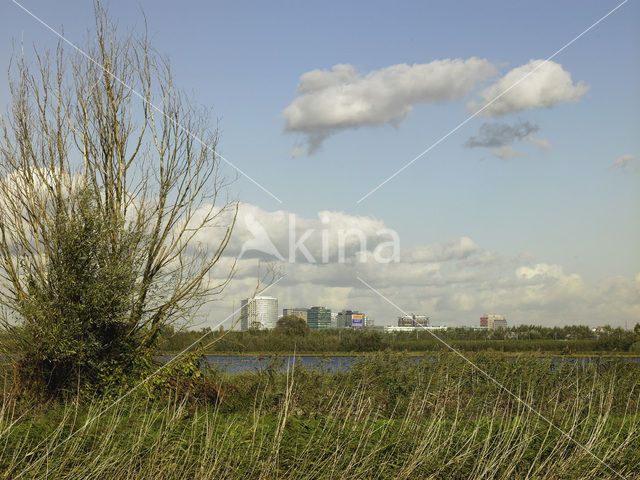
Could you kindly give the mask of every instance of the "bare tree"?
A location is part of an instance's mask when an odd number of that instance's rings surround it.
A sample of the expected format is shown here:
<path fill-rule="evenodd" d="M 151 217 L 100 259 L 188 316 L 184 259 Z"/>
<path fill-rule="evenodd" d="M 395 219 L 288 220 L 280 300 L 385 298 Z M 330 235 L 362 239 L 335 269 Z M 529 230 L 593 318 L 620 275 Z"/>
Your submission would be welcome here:
<path fill-rule="evenodd" d="M 235 264 L 210 281 L 230 238 L 237 214 L 237 204 L 228 200 L 225 181 L 215 151 L 218 140 L 217 128 L 211 129 L 208 111 L 195 107 L 174 85 L 169 62 L 150 47 L 146 34 L 139 39 L 130 33 L 120 40 L 104 9 L 96 5 L 96 38 L 87 42 L 84 52 L 64 50 L 61 42 L 54 54 L 36 52 L 31 64 L 22 58 L 11 68 L 9 80 L 12 104 L 3 119 L 0 146 L 0 306 L 5 313 L 5 327 L 22 327 L 22 350 L 41 340 L 53 316 L 70 316 L 58 297 L 57 312 L 52 306 L 62 284 L 72 288 L 64 303 L 77 303 L 74 315 L 87 305 L 86 292 L 75 299 L 74 288 L 67 282 L 83 282 L 87 271 L 96 271 L 94 286 L 102 291 L 112 278 L 119 278 L 119 288 L 91 293 L 105 296 L 97 310 L 84 311 L 83 316 L 109 316 L 110 305 L 118 305 L 117 324 L 123 338 L 136 340 L 128 345 L 137 356 L 153 346 L 161 326 L 192 316 L 201 305 L 219 294 L 231 278 Z M 64 278 L 71 262 L 79 261 L 73 275 Z M 89 322 L 101 322 L 99 318 L 84 318 Z"/>

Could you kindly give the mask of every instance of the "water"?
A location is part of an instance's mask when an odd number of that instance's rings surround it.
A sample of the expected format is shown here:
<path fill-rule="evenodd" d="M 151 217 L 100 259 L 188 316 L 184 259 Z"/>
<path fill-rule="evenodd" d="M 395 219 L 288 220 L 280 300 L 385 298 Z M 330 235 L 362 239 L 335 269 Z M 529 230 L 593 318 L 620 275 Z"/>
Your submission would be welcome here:
<path fill-rule="evenodd" d="M 367 356 L 307 355 L 303 356 L 283 355 L 211 355 L 204 358 L 205 364 L 220 371 L 228 373 L 254 373 L 263 371 L 285 372 L 293 366 L 294 362 L 307 368 L 326 373 L 337 372 L 348 372 L 352 365 Z M 640 363 L 640 356 L 609 356 L 585 355 L 583 356 L 544 356 L 536 357 L 540 360 L 548 360 L 555 364 L 567 362 L 597 363 L 618 360 L 628 363 Z M 439 357 L 410 356 L 409 361 L 419 362 L 424 360 L 435 361 Z M 162 363 L 169 361 L 174 356 L 168 355 L 163 355 L 155 358 Z M 0 356 L 0 363 L 8 361 L 10 357 Z M 505 357 L 510 360 L 518 357 Z"/>
<path fill-rule="evenodd" d="M 239 356 L 229 355 L 227 356 L 206 356 L 205 360 L 209 366 L 216 368 L 222 371 L 230 373 L 253 372 L 272 370 L 275 371 L 285 371 L 290 368 L 295 364 L 300 365 L 308 369 L 313 369 L 328 373 L 333 372 L 344 372 L 349 370 L 352 364 L 362 357 L 354 356 L 295 356 L 289 355 L 277 356 Z"/>
<path fill-rule="evenodd" d="M 312 369 L 327 373 L 348 371 L 355 362 L 366 357 L 360 356 L 344 356 L 322 355 L 303 356 L 283 355 L 278 356 L 270 355 L 251 355 L 245 356 L 235 355 L 205 356 L 206 364 L 221 371 L 229 373 L 238 373 L 268 371 L 284 372 L 294 364 L 301 365 L 308 369 Z M 640 363 L 640 356 L 627 357 L 599 356 L 579 356 L 575 357 L 559 356 L 553 356 L 537 357 L 541 360 L 549 360 L 553 363 L 572 362 L 605 362 L 618 359 L 627 362 Z M 427 359 L 431 361 L 438 360 L 436 356 L 425 357 L 421 356 L 409 357 L 410 361 L 418 362 Z M 159 360 L 166 361 L 172 357 L 164 356 Z M 518 357 L 506 357 L 515 360 Z"/>

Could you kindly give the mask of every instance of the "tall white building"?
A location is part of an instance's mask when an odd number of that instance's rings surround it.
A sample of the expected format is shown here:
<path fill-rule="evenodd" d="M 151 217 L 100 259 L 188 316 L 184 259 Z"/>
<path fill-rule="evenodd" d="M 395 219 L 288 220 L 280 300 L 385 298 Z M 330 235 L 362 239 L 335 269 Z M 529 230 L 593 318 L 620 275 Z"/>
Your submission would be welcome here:
<path fill-rule="evenodd" d="M 250 328 L 261 329 L 272 329 L 276 327 L 278 316 L 278 300 L 274 297 L 270 297 L 258 296 L 258 297 L 243 299 L 241 305 L 242 312 L 240 322 L 242 331 Z"/>

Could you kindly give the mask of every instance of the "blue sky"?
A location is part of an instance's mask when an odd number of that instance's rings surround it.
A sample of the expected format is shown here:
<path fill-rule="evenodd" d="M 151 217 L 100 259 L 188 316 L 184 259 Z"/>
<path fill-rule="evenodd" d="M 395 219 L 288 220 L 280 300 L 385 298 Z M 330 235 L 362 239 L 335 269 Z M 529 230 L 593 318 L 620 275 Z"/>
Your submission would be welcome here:
<path fill-rule="evenodd" d="M 177 84 L 199 104 L 210 106 L 221 122 L 221 153 L 282 200 L 282 205 L 241 177 L 232 187 L 234 197 L 267 213 L 282 210 L 313 220 L 322 211 L 342 212 L 357 218 L 375 218 L 399 233 L 403 250 L 469 238 L 482 250 L 506 259 L 525 257 L 529 269 L 538 264 L 561 267 L 565 276 L 577 275 L 589 287 L 587 295 L 604 295 L 596 285 L 623 278 L 631 283 L 625 320 L 640 313 L 637 297 L 640 267 L 640 115 L 640 4 L 631 0 L 553 59 L 570 76 L 574 86 L 581 82 L 589 89 L 575 101 L 559 101 L 550 108 L 530 108 L 493 118 L 475 118 L 358 205 L 360 198 L 467 118 L 467 103 L 481 100 L 481 92 L 512 70 L 533 60 L 547 58 L 621 2 L 612 1 L 512 2 L 227 2 L 105 1 L 120 27 L 141 31 L 143 9 L 155 47 L 171 59 Z M 397 125 L 364 126 L 340 131 L 325 138 L 319 151 L 291 158 L 294 148 L 305 141 L 302 134 L 284 132 L 283 110 L 298 98 L 296 91 L 301 75 L 314 70 L 331 70 L 335 64 L 350 64 L 361 76 L 399 64 L 423 64 L 442 59 L 466 59 L 486 59 L 496 72 L 474 83 L 469 93 L 457 99 L 427 105 L 417 102 Z M 25 0 L 22 4 L 73 42 L 83 43 L 92 24 L 92 7 L 87 1 L 38 2 Z M 492 156 L 492 148 L 466 148 L 463 143 L 479 133 L 482 123 L 520 124 L 526 121 L 537 127 L 534 137 L 546 139 L 552 147 L 543 149 L 526 140 L 511 145 L 520 155 L 506 160 Z M 10 1 L 2 3 L 0 65 L 7 65 L 12 51 L 11 42 L 24 38 L 24 46 L 55 47 L 56 37 Z M 487 303 L 470 293 L 471 309 L 450 307 L 464 290 L 445 301 L 404 307 L 411 310 L 421 307 L 449 322 L 470 323 L 491 307 L 514 310 L 512 316 L 527 322 L 525 312 L 533 308 Z M 345 298 L 302 296 L 309 303 L 325 301 L 335 309 L 360 302 L 359 308 L 368 308 L 365 292 L 352 290 Z M 531 321 L 571 309 L 569 300 L 561 307 L 545 304 Z M 304 277 L 303 283 L 331 290 L 332 284 Z M 0 82 L 0 105 L 8 104 L 7 81 Z M 609 166 L 624 155 L 631 156 L 625 168 Z M 379 305 L 376 318 L 392 317 L 391 310 Z M 469 285 L 469 292 L 481 290 L 480 284 Z M 450 271 L 464 270 L 464 265 L 449 266 Z M 290 292 L 281 292 L 282 297 L 300 298 Z"/>

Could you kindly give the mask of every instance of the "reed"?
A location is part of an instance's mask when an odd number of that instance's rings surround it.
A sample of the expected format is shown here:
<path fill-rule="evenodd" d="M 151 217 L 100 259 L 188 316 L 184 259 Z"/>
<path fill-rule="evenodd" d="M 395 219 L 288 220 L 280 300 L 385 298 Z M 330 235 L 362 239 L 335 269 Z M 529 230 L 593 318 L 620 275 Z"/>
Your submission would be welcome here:
<path fill-rule="evenodd" d="M 621 478 L 526 406 L 457 358 L 445 355 L 438 363 L 416 363 L 401 355 L 382 354 L 363 359 L 348 373 L 326 374 L 297 367 L 283 374 L 272 371 L 230 375 L 212 372 L 206 375 L 221 393 L 218 402 L 205 404 L 185 391 L 164 397 L 140 395 L 113 408 L 40 461 L 47 452 L 59 444 L 105 406 L 98 399 L 88 405 L 70 402 L 43 407 L 18 401 L 6 392 L 0 411 L 0 478 L 14 479 L 29 467 L 21 478 L 76 479 L 214 479 L 316 479 L 411 478 L 492 479 Z M 515 363 L 493 355 L 472 358 L 508 389 L 625 478 L 640 479 L 639 365 L 609 362 L 598 365 L 559 364 L 524 358 Z"/>

